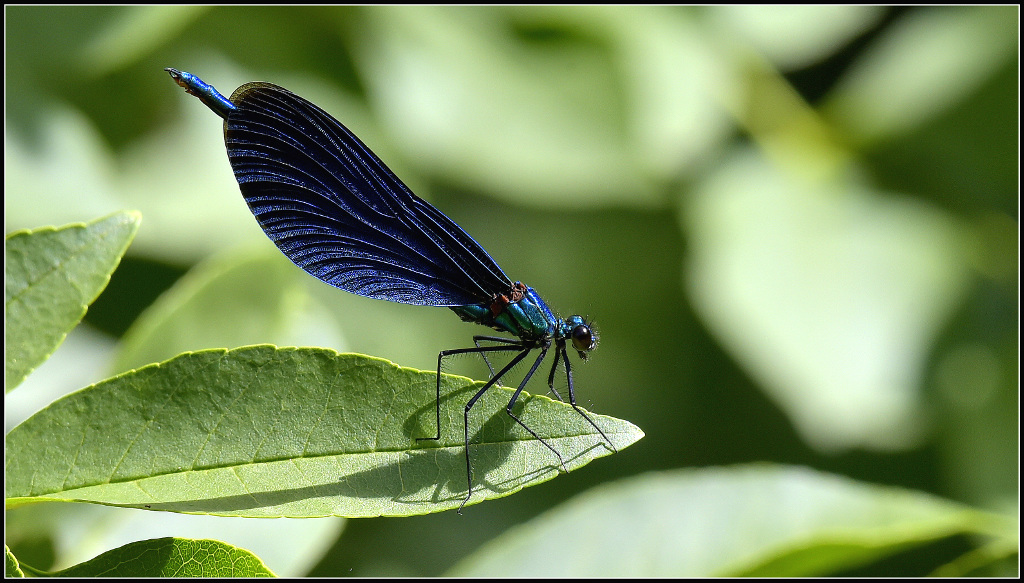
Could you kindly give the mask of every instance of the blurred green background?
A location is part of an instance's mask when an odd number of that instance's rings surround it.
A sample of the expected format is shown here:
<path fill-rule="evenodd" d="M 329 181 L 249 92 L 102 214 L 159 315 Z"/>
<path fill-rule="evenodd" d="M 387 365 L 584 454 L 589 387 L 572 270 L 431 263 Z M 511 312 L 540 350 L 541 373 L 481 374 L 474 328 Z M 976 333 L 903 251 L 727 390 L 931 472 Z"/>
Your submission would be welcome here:
<path fill-rule="evenodd" d="M 511 277 L 537 289 L 555 310 L 594 318 L 602 340 L 589 362 L 575 368 L 578 398 L 590 410 L 632 421 L 648 436 L 626 451 L 516 495 L 444 514 L 401 519 L 233 520 L 103 508 L 20 509 L 8 513 L 8 543 L 40 568 L 65 566 L 127 541 L 170 535 L 225 539 L 254 551 L 281 575 L 438 575 L 493 537 L 596 484 L 653 470 L 768 461 L 803 465 L 869 482 L 915 488 L 988 509 L 1015 513 L 1019 483 L 1019 221 L 1019 8 L 1013 7 L 891 9 L 870 7 L 303 7 L 22 7 L 5 7 L 5 231 L 90 220 L 122 208 L 142 211 L 142 228 L 109 286 L 56 355 L 6 400 L 6 430 L 51 400 L 114 373 L 195 349 L 265 342 L 318 345 L 379 356 L 432 371 L 440 349 L 468 346 L 475 330 L 446 311 L 369 300 L 335 290 L 291 267 L 259 230 L 239 194 L 223 150 L 221 120 L 171 82 L 163 67 L 192 71 L 227 95 L 246 81 L 273 81 L 318 104 L 352 129 L 416 192 L 450 216 L 483 245 Z M 143 311 L 177 281 L 178 294 L 237 268 L 205 317 L 168 335 Z M 886 562 L 884 575 L 922 575 L 920 552 Z M 465 357 L 448 370 L 484 379 L 483 365 Z M 126 333 L 157 348 L 128 350 L 117 340 Z M 247 324 L 265 317 L 272 309 L 274 334 Z M 955 556 L 957 549 L 937 544 L 922 552 Z"/>

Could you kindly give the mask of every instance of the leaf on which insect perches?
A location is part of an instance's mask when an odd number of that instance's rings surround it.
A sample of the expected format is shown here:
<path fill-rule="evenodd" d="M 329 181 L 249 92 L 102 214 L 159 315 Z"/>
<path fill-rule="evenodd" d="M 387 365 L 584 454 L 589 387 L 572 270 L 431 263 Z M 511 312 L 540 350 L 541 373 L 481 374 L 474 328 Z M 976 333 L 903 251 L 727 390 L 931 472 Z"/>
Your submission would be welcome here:
<path fill-rule="evenodd" d="M 446 374 L 441 377 L 441 440 L 416 440 L 436 435 L 436 373 L 401 367 L 382 359 L 318 348 L 282 348 L 260 345 L 185 353 L 164 362 L 129 371 L 59 399 L 12 430 L 7 437 L 6 495 L 8 507 L 44 500 L 76 501 L 187 513 L 253 517 L 396 516 L 425 514 L 459 507 L 467 493 L 463 424 L 464 405 L 483 383 Z M 493 386 L 473 408 L 470 418 L 470 453 L 474 466 L 473 502 L 505 496 L 555 477 L 561 468 L 555 455 L 511 420 L 505 411 L 511 390 Z M 516 414 L 560 453 L 569 471 L 613 452 L 597 432 L 568 404 L 524 393 L 516 404 Z M 624 420 L 590 414 L 619 451 L 644 436 L 641 430 Z"/>

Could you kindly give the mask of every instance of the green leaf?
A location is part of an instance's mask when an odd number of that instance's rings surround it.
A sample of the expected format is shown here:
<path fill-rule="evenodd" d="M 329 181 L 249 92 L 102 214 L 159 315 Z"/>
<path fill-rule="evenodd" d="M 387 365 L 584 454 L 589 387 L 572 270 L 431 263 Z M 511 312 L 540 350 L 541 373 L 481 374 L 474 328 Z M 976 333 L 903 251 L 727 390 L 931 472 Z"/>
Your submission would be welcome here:
<path fill-rule="evenodd" d="M 800 467 L 759 464 L 743 466 L 653 473 L 595 488 L 484 545 L 449 573 L 454 576 L 473 577 L 497 574 L 510 577 L 787 577 L 824 575 L 883 557 L 907 547 L 959 533 L 995 532 L 1004 521 L 1000 517 L 916 491 L 868 484 Z"/>
<path fill-rule="evenodd" d="M 43 500 L 81 501 L 188 513 L 254 517 L 389 516 L 424 514 L 459 507 L 466 493 L 462 409 L 481 384 L 450 375 L 443 376 L 441 440 L 416 440 L 435 435 L 435 372 L 402 368 L 386 360 L 316 348 L 280 348 L 262 345 L 182 354 L 163 363 L 124 373 L 62 398 L 13 429 L 7 437 L 6 495 L 8 507 Z M 474 466 L 474 502 L 509 495 L 527 486 L 547 481 L 558 474 L 557 458 L 504 414 L 511 391 L 501 387 L 490 390 L 475 406 L 470 417 L 471 455 Z M 570 471 L 612 452 L 599 436 L 569 405 L 524 393 L 517 404 L 516 414 L 561 453 Z M 633 424 L 608 417 L 592 415 L 620 451 L 644 435 Z"/>
<path fill-rule="evenodd" d="M 380 120 L 403 138 L 399 145 L 413 159 L 461 185 L 474 185 L 519 204 L 569 207 L 617 204 L 651 205 L 663 202 L 655 182 L 646 178 L 625 135 L 622 102 L 616 99 L 615 67 L 628 65 L 612 59 L 605 52 L 588 50 L 574 35 L 567 35 L 546 51 L 509 41 L 508 33 L 521 21 L 554 18 L 571 30 L 594 19 L 607 21 L 593 30 L 592 42 L 615 45 L 615 24 L 632 16 L 616 11 L 604 17 L 604 11 L 543 10 L 421 6 L 411 7 L 370 7 L 364 12 L 370 45 L 363 46 L 368 94 L 379 111 L 388 111 Z M 674 20 L 662 15 L 659 22 Z"/>
<path fill-rule="evenodd" d="M 169 537 L 134 542 L 104 553 L 93 559 L 64 570 L 46 574 L 55 577 L 275 577 L 274 573 L 267 568 L 258 557 L 247 551 L 222 542 L 213 540 L 174 538 Z"/>
<path fill-rule="evenodd" d="M 685 277 L 692 303 L 710 332 L 786 414 L 803 440 L 822 452 L 864 447 L 886 451 L 916 443 L 922 430 L 920 395 L 932 343 L 969 288 L 970 277 L 962 249 L 967 234 L 955 221 L 932 206 L 901 194 L 877 190 L 848 179 L 813 180 L 781 167 L 762 151 L 738 149 L 687 196 L 682 215 L 690 238 Z"/>
<path fill-rule="evenodd" d="M 880 143 L 914 130 L 972 93 L 1005 62 L 1012 61 L 1019 51 L 1019 10 L 1010 6 L 988 6 L 984 7 L 959 7 L 909 12 L 871 41 L 871 46 L 862 52 L 833 89 L 823 109 L 825 115 L 833 120 L 848 142 L 867 145 Z"/>
<path fill-rule="evenodd" d="M 21 569 L 17 559 L 5 543 L 5 577 L 25 577 L 24 573 Z"/>
<path fill-rule="evenodd" d="M 58 228 L 50 227 L 15 232 L 6 237 L 5 326 L 5 384 L 8 392 L 22 382 L 30 372 L 47 359 L 63 341 L 67 334 L 83 317 L 88 307 L 106 286 L 110 277 L 137 231 L 141 218 L 137 212 L 119 212 L 86 224 L 73 224 Z"/>

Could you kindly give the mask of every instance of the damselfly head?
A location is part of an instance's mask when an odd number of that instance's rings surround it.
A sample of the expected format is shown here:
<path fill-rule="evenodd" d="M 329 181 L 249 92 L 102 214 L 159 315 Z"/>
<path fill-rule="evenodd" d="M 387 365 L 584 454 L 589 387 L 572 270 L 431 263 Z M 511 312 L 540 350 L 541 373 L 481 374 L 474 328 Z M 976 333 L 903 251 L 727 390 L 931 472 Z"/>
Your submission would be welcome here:
<path fill-rule="evenodd" d="M 581 359 L 586 360 L 588 352 L 592 350 L 597 346 L 599 339 L 597 332 L 590 323 L 585 322 L 583 318 L 579 316 L 572 316 L 566 320 L 567 324 L 571 327 L 570 336 L 573 346 L 577 351 Z"/>

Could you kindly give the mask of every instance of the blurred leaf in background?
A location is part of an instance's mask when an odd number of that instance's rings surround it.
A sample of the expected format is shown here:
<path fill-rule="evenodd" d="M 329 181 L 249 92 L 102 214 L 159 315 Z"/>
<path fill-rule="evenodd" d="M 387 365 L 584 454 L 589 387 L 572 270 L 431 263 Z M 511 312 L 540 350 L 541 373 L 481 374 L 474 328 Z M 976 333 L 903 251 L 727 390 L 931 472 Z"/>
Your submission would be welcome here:
<path fill-rule="evenodd" d="M 6 7 L 5 229 L 78 222 L 127 208 L 141 210 L 144 223 L 110 285 L 57 353 L 8 397 L 7 427 L 61 394 L 103 378 L 110 371 L 186 350 L 278 340 L 364 352 L 412 367 L 432 369 L 440 349 L 467 346 L 474 331 L 447 313 L 341 294 L 286 263 L 271 267 L 241 247 L 254 245 L 276 254 L 244 205 L 224 154 L 221 121 L 171 83 L 162 68 L 172 66 L 198 74 L 227 94 L 245 81 L 273 81 L 309 99 L 349 126 L 417 193 L 435 204 L 487 248 L 507 273 L 537 289 L 556 310 L 592 316 L 601 330 L 601 348 L 575 373 L 582 406 L 636 423 L 648 436 L 633 448 L 535 488 L 454 513 L 399 519 L 355 520 L 314 529 L 308 520 L 281 536 L 282 521 L 218 523 L 185 533 L 157 513 L 111 509 L 66 510 L 67 520 L 31 520 L 42 504 L 8 512 L 8 542 L 16 552 L 12 524 L 37 524 L 25 540 L 53 550 L 57 569 L 138 538 L 138 533 L 224 540 L 254 552 L 278 575 L 437 575 L 488 541 L 599 483 L 643 472 L 767 460 L 807 466 L 858 480 L 932 493 L 965 504 L 1016 515 L 1019 484 L 1019 162 L 1019 7 L 422 7 Z M 899 555 L 857 574 L 924 575 L 963 551 L 933 544 L 921 556 Z M 485 378 L 483 363 L 463 358 L 450 371 Z M 262 548 L 230 537 L 265 538 Z M 177 278 L 209 257 L 210 261 L 175 285 Z M 133 528 L 113 528 L 130 514 Z"/>

